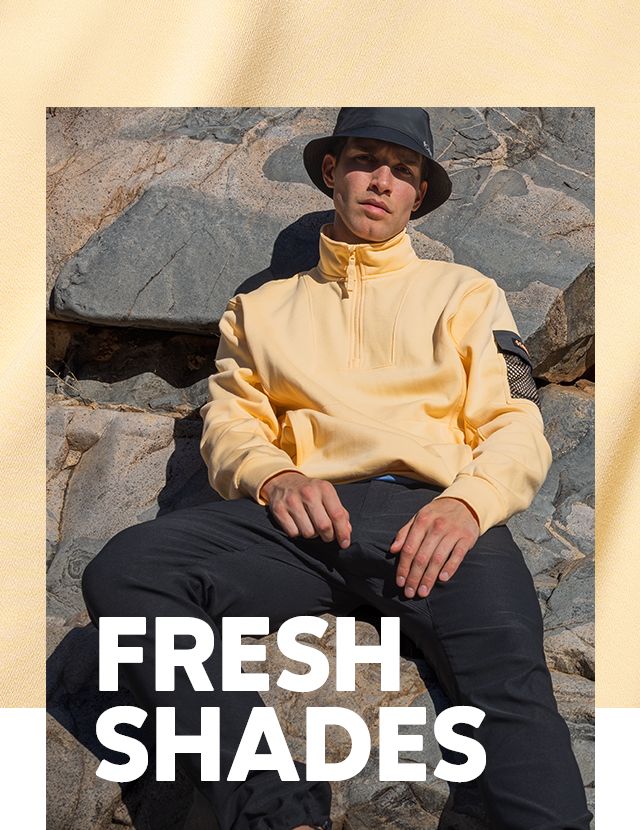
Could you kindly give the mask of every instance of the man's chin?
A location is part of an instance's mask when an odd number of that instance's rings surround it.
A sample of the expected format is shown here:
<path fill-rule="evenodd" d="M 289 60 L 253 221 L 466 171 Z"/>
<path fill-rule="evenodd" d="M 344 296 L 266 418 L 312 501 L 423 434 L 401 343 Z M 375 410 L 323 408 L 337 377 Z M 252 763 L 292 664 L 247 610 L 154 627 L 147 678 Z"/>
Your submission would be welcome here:
<path fill-rule="evenodd" d="M 350 244 L 375 244 L 384 242 L 396 236 L 406 226 L 397 227 L 398 222 L 389 222 L 390 214 L 377 217 L 359 217 L 359 220 L 349 224 L 336 218 L 334 224 L 333 239 Z"/>

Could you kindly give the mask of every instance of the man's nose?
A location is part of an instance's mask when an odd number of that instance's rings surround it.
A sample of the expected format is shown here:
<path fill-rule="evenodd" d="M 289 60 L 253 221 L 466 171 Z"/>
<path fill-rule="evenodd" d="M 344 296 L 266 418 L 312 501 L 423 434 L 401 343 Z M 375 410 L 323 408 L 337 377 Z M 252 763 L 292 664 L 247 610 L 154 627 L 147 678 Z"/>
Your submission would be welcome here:
<path fill-rule="evenodd" d="M 387 165 L 380 165 L 372 172 L 371 184 L 380 192 L 390 191 L 392 186 L 393 176 L 390 167 Z"/>

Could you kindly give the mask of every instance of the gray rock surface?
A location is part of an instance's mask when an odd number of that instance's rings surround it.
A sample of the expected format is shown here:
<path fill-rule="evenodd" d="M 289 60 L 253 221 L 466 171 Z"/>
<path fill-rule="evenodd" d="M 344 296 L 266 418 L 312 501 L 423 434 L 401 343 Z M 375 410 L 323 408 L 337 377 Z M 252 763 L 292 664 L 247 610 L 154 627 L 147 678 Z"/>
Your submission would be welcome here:
<path fill-rule="evenodd" d="M 595 532 L 595 485 L 594 474 L 595 452 L 595 403 L 592 395 L 580 388 L 549 385 L 539 390 L 541 408 L 545 424 L 545 433 L 552 450 L 553 462 L 545 482 L 527 511 L 512 518 L 508 524 L 523 552 L 529 568 L 534 575 L 548 573 L 553 567 L 566 560 L 579 558 L 594 552 Z"/>
<path fill-rule="evenodd" d="M 47 428 L 48 558 L 47 591 L 49 613 L 66 617 L 84 609 L 79 582 L 86 564 L 116 532 L 139 522 L 153 519 L 158 513 L 219 498 L 208 484 L 206 472 L 199 455 L 200 423 L 138 412 L 123 412 L 88 408 L 66 403 L 61 406 L 49 406 Z"/>
<path fill-rule="evenodd" d="M 275 219 L 257 208 L 240 210 L 234 200 L 206 196 L 190 188 L 156 188 L 149 190 L 110 227 L 94 235 L 58 275 L 54 296 L 58 317 L 102 323 L 216 333 L 218 321 L 231 297 L 240 291 L 248 280 L 267 271 L 259 280 L 284 277 L 314 266 L 317 261 L 317 240 L 320 227 L 329 218 L 324 212 L 310 219 L 307 226 L 285 234 L 277 244 L 285 248 L 283 259 L 274 243 L 283 229 Z"/>

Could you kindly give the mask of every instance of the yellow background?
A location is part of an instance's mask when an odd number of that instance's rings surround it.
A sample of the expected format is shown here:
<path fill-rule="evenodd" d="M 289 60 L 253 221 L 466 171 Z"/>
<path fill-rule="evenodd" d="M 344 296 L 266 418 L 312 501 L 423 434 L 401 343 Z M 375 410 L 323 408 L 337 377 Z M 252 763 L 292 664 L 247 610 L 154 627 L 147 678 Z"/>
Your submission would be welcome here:
<path fill-rule="evenodd" d="M 362 104 L 409 105 L 596 106 L 597 144 L 597 270 L 598 698 L 598 706 L 632 707 L 640 704 L 640 557 L 636 529 L 640 529 L 640 486 L 638 332 L 640 297 L 637 273 L 639 212 L 637 142 L 639 19 L 631 2 L 600 3 L 498 0 L 383 1 L 217 0 L 4 0 L 0 6 L 0 271 L 0 393 L 0 700 L 1 707 L 44 706 L 44 301 L 45 223 L 45 106 L 324 105 Z"/>

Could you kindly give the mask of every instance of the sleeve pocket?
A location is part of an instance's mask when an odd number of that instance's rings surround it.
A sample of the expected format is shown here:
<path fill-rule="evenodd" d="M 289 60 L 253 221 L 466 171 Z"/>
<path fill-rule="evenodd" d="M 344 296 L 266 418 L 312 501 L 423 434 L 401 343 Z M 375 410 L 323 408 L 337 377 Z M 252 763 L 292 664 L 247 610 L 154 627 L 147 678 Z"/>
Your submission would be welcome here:
<path fill-rule="evenodd" d="M 532 400 L 539 408 L 540 404 L 537 389 L 532 374 L 532 366 L 530 357 L 517 333 L 503 330 L 498 330 L 493 333 L 499 352 L 505 360 L 509 388 L 512 398 Z"/>

